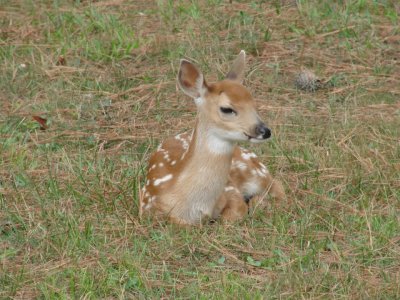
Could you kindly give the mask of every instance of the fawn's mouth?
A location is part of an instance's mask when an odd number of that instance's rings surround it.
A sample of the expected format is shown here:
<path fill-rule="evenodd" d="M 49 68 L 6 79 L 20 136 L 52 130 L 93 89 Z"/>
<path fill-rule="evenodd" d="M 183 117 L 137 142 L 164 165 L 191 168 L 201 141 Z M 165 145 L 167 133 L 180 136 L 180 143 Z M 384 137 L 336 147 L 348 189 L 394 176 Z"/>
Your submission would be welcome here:
<path fill-rule="evenodd" d="M 246 133 L 247 132 L 243 132 L 243 133 L 247 138 L 248 141 L 252 143 L 261 143 L 267 140 L 272 136 L 270 135 L 266 136 L 262 135 L 254 136 L 251 135 Z"/>
<path fill-rule="evenodd" d="M 243 131 L 244 135 L 248 138 L 249 141 L 251 138 L 255 138 L 251 136 L 244 132 Z"/>
<path fill-rule="evenodd" d="M 248 141 L 255 143 L 259 142 L 258 143 L 267 140 L 264 138 L 260 138 L 252 136 L 244 132 L 244 135 L 247 137 Z"/>

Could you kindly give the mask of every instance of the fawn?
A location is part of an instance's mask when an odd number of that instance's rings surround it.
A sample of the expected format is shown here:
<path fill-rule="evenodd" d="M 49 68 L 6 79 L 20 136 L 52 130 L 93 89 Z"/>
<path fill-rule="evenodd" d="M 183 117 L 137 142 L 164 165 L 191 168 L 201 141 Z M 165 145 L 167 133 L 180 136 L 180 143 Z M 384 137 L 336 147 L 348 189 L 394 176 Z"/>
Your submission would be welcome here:
<path fill-rule="evenodd" d="M 183 133 L 165 140 L 149 160 L 147 179 L 140 197 L 140 215 L 145 212 L 150 212 L 158 216 L 167 216 L 173 223 L 186 224 L 197 224 L 207 217 L 216 218 L 220 216 L 225 220 L 230 221 L 238 220 L 248 213 L 248 200 L 267 191 L 274 197 L 283 199 L 285 194 L 282 184 L 272 178 L 266 167 L 258 160 L 255 154 L 237 146 L 235 142 L 246 141 L 257 143 L 270 138 L 271 132 L 260 119 L 256 111 L 254 102 L 250 93 L 243 85 L 245 62 L 245 53 L 242 49 L 224 80 L 210 84 L 206 82 L 203 75 L 195 65 L 182 58 L 178 75 L 178 83 L 183 92 L 194 99 L 198 111 L 195 129 L 191 132 Z"/>

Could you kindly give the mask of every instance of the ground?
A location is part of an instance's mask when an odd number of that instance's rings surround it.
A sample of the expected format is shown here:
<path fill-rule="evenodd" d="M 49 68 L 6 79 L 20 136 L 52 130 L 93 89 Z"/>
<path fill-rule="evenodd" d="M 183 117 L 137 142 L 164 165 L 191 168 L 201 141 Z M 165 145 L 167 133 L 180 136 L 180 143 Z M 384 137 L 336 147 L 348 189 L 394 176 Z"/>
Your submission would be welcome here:
<path fill-rule="evenodd" d="M 41 298 L 159 298 L 276 299 L 325 298 L 400 299 L 400 61 L 399 3 L 395 0 L 303 1 L 122 1 L 56 1 L 4 0 L 0 5 L 0 298 L 22 299 Z M 217 224 L 185 228 L 138 219 L 138 188 L 143 184 L 147 159 L 163 138 L 193 128 L 196 105 L 177 88 L 175 79 L 180 58 L 197 62 L 209 81 L 222 79 L 231 61 L 243 48 L 248 53 L 248 69 L 245 85 L 252 91 L 261 115 L 273 132 L 273 139 L 267 143 L 249 147 L 284 185 L 289 199 L 283 203 L 265 199 L 265 204 L 241 222 L 231 225 Z M 303 69 L 311 70 L 322 82 L 320 90 L 303 92 L 295 87 L 295 76 Z"/>

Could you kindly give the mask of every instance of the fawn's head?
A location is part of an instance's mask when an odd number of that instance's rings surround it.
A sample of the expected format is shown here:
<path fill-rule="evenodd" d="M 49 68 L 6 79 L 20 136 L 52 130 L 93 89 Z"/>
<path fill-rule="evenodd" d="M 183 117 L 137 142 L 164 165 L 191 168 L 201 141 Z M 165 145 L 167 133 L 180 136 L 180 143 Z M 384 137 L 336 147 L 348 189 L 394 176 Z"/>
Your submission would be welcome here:
<path fill-rule="evenodd" d="M 271 132 L 261 120 L 256 111 L 254 101 L 250 93 L 242 84 L 244 78 L 245 58 L 245 53 L 243 49 L 233 63 L 231 69 L 224 80 L 211 84 L 207 84 L 202 73 L 198 69 L 197 67 L 187 60 L 181 60 L 180 70 L 178 76 L 178 82 L 181 88 L 186 94 L 195 99 L 196 104 L 199 112 L 199 118 L 208 125 L 208 129 L 220 139 L 232 142 L 248 140 L 252 142 L 260 142 L 267 139 L 271 136 Z"/>

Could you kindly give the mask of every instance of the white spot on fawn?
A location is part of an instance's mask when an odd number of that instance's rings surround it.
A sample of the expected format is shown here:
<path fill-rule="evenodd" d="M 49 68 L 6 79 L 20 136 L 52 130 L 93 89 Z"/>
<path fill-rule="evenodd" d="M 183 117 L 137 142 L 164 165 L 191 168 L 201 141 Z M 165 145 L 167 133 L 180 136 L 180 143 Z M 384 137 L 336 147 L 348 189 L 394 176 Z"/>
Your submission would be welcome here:
<path fill-rule="evenodd" d="M 158 164 L 159 167 L 163 167 L 164 165 L 162 162 Z"/>
<path fill-rule="evenodd" d="M 238 189 L 233 186 L 228 186 L 224 188 L 225 192 L 234 191 L 239 192 Z"/>
<path fill-rule="evenodd" d="M 260 177 L 266 177 L 266 175 L 267 173 L 261 169 L 257 168 L 253 169 L 252 168 L 251 173 L 252 175 Z"/>
<path fill-rule="evenodd" d="M 168 162 L 171 160 L 169 156 L 169 153 L 167 152 L 165 152 L 164 157 L 164 159 Z"/>
<path fill-rule="evenodd" d="M 255 158 L 257 157 L 254 153 L 250 152 L 251 153 L 246 152 L 242 152 L 242 154 L 241 155 L 243 159 L 248 160 L 251 158 Z"/>
<path fill-rule="evenodd" d="M 261 168 L 261 172 L 265 175 L 268 174 L 268 170 L 264 164 L 260 163 Z"/>
<path fill-rule="evenodd" d="M 257 169 L 256 169 L 258 176 L 262 177 L 266 177 L 266 174 L 261 171 L 263 170 Z"/>
<path fill-rule="evenodd" d="M 237 168 L 243 171 L 247 169 L 247 164 L 243 162 L 239 161 L 236 161 L 231 165 L 235 168 Z"/>
<path fill-rule="evenodd" d="M 146 182 L 146 186 L 148 186 L 150 184 L 150 180 L 147 180 Z"/>
<path fill-rule="evenodd" d="M 175 165 L 176 163 L 175 159 L 174 161 L 171 162 L 171 165 Z"/>
<path fill-rule="evenodd" d="M 185 150 L 188 149 L 189 145 L 187 139 L 183 138 L 182 139 L 182 134 L 178 134 L 180 135 L 175 136 L 175 139 L 180 140 L 178 141 L 182 142 L 182 145 Z"/>
<path fill-rule="evenodd" d="M 169 174 L 161 178 L 155 180 L 154 182 L 154 186 L 157 186 L 162 183 L 170 180 L 174 177 L 173 176 L 172 174 Z"/>

